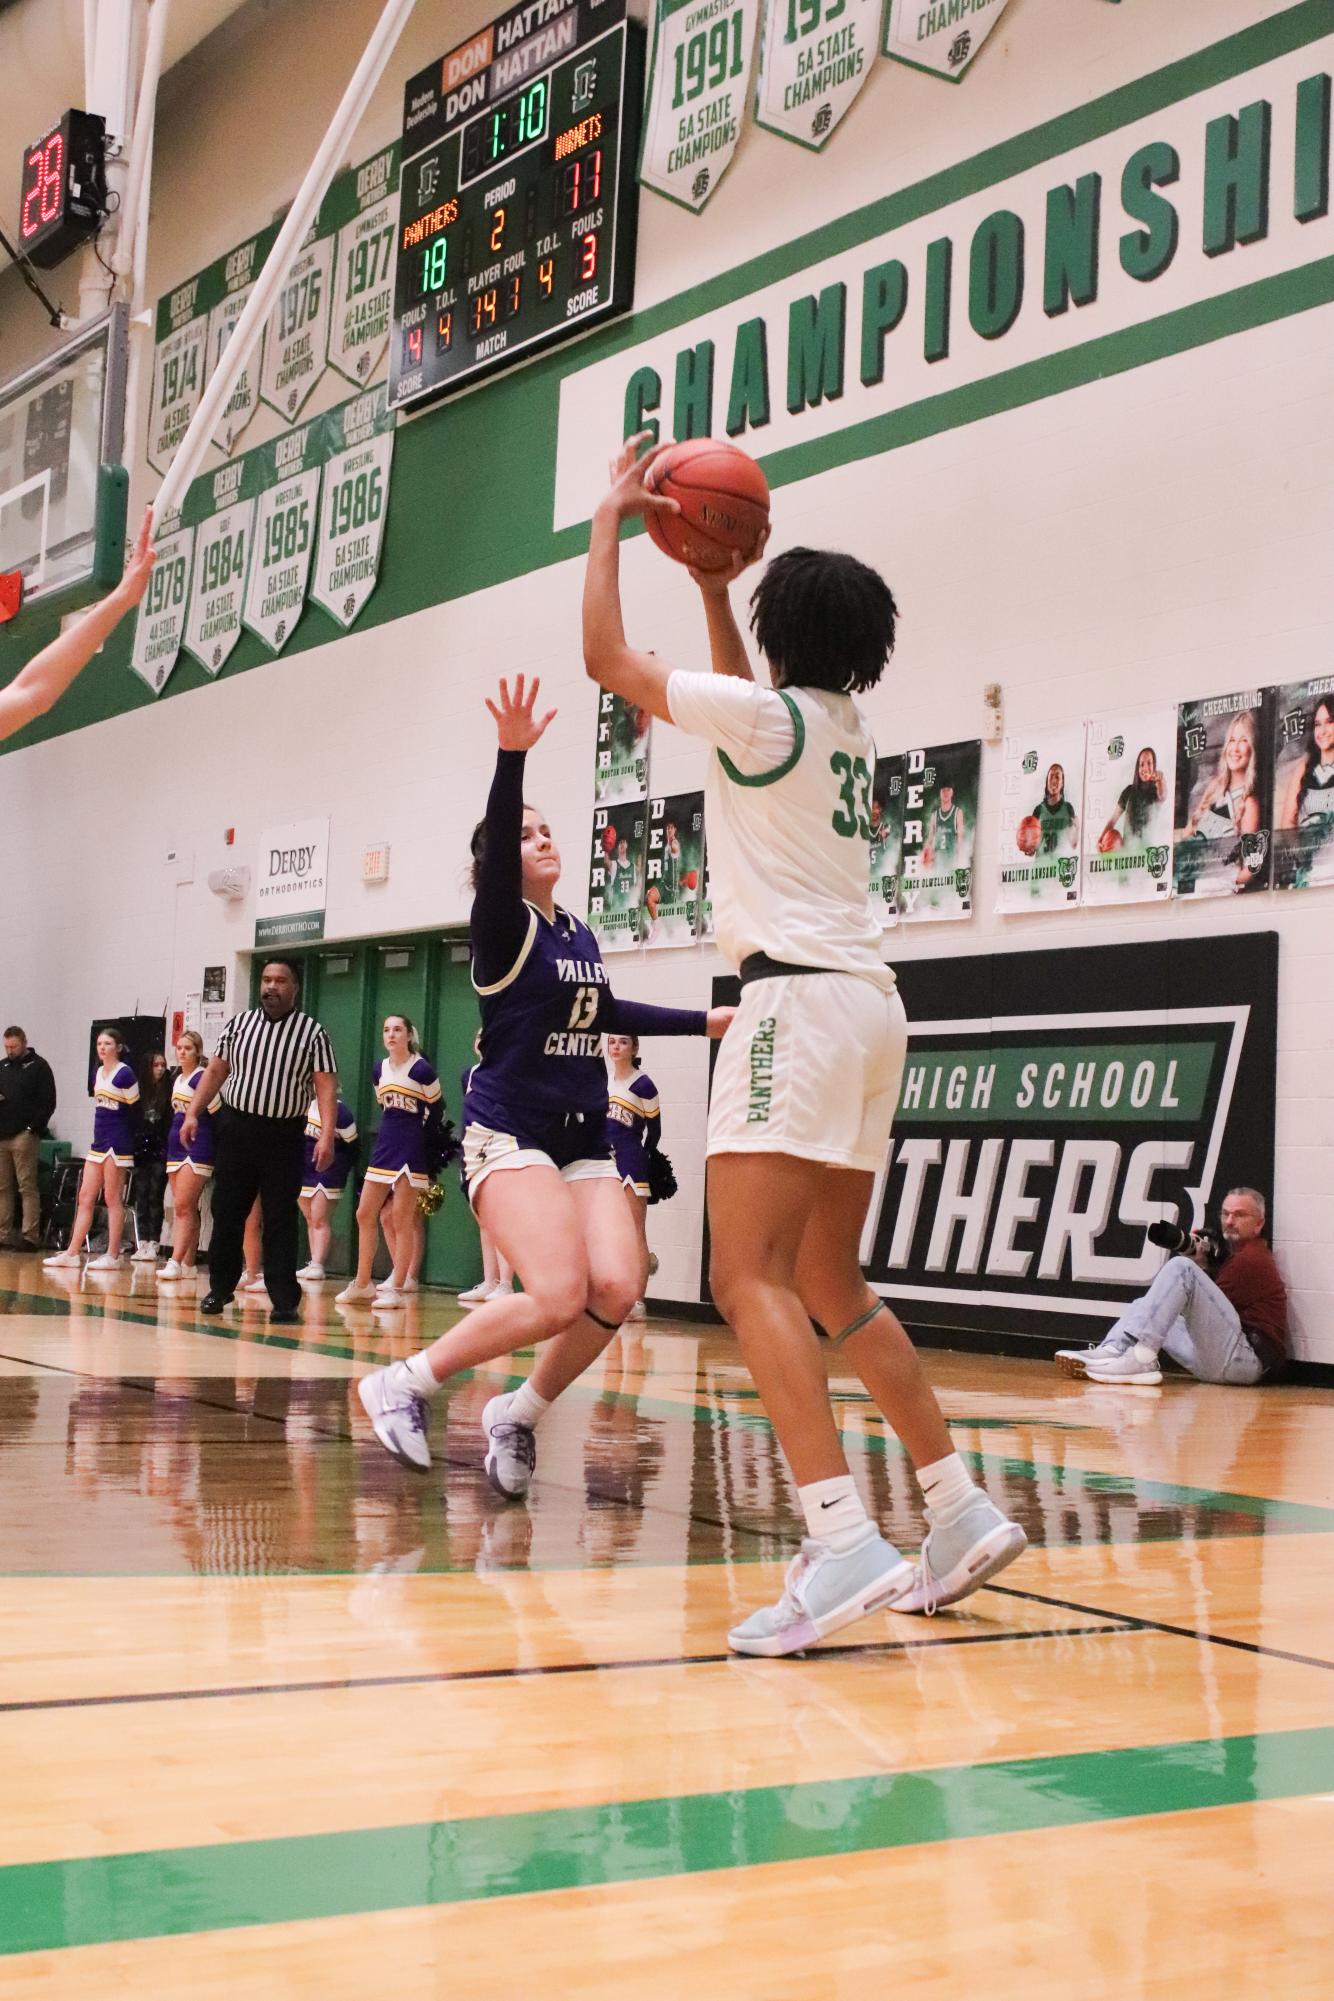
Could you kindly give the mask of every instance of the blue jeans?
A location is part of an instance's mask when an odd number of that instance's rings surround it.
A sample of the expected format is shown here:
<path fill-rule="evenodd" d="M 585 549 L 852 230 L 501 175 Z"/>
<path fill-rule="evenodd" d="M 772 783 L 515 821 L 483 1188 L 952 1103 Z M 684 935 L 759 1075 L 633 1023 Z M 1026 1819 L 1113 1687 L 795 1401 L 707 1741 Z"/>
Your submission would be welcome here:
<path fill-rule="evenodd" d="M 1144 1295 L 1134 1301 L 1110 1332 L 1126 1332 L 1146 1347 L 1165 1352 L 1192 1375 L 1207 1382 L 1241 1385 L 1258 1383 L 1262 1374 L 1261 1364 L 1243 1332 L 1238 1315 L 1219 1287 L 1191 1258 L 1176 1255 L 1166 1263 Z"/>

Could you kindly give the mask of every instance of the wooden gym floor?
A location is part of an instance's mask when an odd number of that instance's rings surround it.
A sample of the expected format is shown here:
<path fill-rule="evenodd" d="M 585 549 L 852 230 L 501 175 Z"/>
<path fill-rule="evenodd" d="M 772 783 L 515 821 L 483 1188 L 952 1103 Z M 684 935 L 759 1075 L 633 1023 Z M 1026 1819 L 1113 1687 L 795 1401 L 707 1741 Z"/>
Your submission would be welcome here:
<path fill-rule="evenodd" d="M 811 2001 L 884 1992 L 1118 2001 L 1180 1992 L 1284 2001 L 1334 1992 L 1334 1472 L 1330 1394 L 1310 1389 L 1108 1389 L 1065 1381 L 1040 1362 L 928 1356 L 958 1442 L 1030 1535 L 1032 1550 L 997 1586 L 930 1622 L 883 1615 L 795 1662 L 729 1659 L 724 1630 L 737 1613 L 775 1595 L 797 1533 L 785 1474 L 745 1373 L 723 1333 L 660 1322 L 624 1336 L 544 1424 L 530 1506 L 501 1504 L 480 1471 L 479 1410 L 526 1358 L 463 1382 L 434 1412 L 432 1477 L 404 1473 L 371 1441 L 352 1383 L 368 1364 L 415 1347 L 455 1309 L 426 1300 L 396 1330 L 316 1298 L 296 1339 L 252 1308 L 221 1325 L 158 1299 L 145 1275 L 55 1284 L 31 1257 L 0 1260 L 0 1996 L 117 1997 L 435 1997 L 495 1994 Z M 858 1475 L 893 1537 L 915 1548 L 920 1520 L 902 1454 L 834 1361 L 840 1419 Z"/>

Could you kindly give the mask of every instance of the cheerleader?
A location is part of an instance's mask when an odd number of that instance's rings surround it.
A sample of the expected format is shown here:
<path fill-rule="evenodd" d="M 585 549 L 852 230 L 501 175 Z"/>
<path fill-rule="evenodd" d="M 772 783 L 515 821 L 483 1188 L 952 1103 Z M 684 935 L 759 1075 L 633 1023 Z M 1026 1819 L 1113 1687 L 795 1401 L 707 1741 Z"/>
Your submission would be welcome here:
<path fill-rule="evenodd" d="M 406 1294 L 418 1288 L 413 1271 L 423 1224 L 416 1196 L 431 1185 L 429 1128 L 440 1125 L 443 1113 L 442 1092 L 437 1072 L 419 1052 L 414 1026 L 404 1014 L 389 1014 L 384 1021 L 383 1038 L 386 1055 L 374 1066 L 373 1081 L 381 1118 L 357 1211 L 359 1238 L 358 1267 L 352 1282 L 336 1296 L 336 1304 L 371 1302 L 390 1307 L 403 1304 Z M 377 1288 L 371 1283 L 377 1231 L 382 1211 L 392 1196 L 392 1231 L 385 1229 L 394 1267 L 389 1278 Z"/>
<path fill-rule="evenodd" d="M 173 1231 L 171 1257 L 156 1275 L 159 1281 L 167 1282 L 194 1277 L 200 1230 L 200 1204 L 205 1187 L 212 1176 L 215 1144 L 214 1121 L 222 1100 L 218 1096 L 200 1115 L 195 1137 L 188 1149 L 182 1142 L 181 1129 L 205 1065 L 203 1043 L 197 1032 L 186 1030 L 177 1040 L 175 1053 L 179 1071 L 172 1088 L 172 1116 L 167 1143 L 167 1172 L 172 1193 Z"/>
<path fill-rule="evenodd" d="M 337 1099 L 334 1159 L 324 1171 L 317 1168 L 315 1155 L 323 1127 L 317 1099 L 310 1102 L 305 1131 L 305 1166 L 299 1204 L 307 1225 L 311 1260 L 297 1272 L 298 1279 L 323 1280 L 332 1235 L 331 1216 L 347 1185 L 357 1154 L 358 1131 L 351 1111 L 341 1097 Z"/>
<path fill-rule="evenodd" d="M 587 926 L 554 902 L 561 861 L 544 815 L 523 801 L 524 761 L 556 713 L 533 716 L 539 684 L 518 676 L 513 697 L 505 680 L 488 708 L 498 727 L 499 752 L 485 817 L 473 834 L 472 974 L 482 1013 L 482 1058 L 469 1078 L 462 1153 L 469 1199 L 479 1220 L 517 1271 L 524 1290 L 487 1302 L 424 1351 L 361 1378 L 357 1390 L 382 1445 L 409 1468 L 424 1472 L 431 1464 L 426 1435 L 427 1401 L 451 1375 L 539 1342 L 547 1342 L 520 1390 L 492 1398 L 482 1413 L 488 1479 L 509 1499 L 526 1493 L 535 1463 L 535 1427 L 550 1404 L 605 1348 L 642 1290 L 640 1249 L 606 1137 L 607 1083 L 601 1043 L 604 1032 L 723 1035 L 733 1010 L 683 1011 L 619 1000 L 612 996 L 596 939 Z"/>
<path fill-rule="evenodd" d="M 646 1214 L 650 1199 L 649 1156 L 658 1150 L 661 1137 L 661 1117 L 658 1093 L 651 1079 L 641 1072 L 637 1036 L 612 1033 L 604 1039 L 609 1071 L 609 1096 L 607 1134 L 636 1233 L 640 1251 L 641 1295 L 627 1317 L 637 1319 L 644 1318 L 643 1287 L 649 1274 L 650 1258 L 646 1233 Z"/>
<path fill-rule="evenodd" d="M 123 1226 L 125 1178 L 133 1165 L 139 1086 L 132 1067 L 124 1061 L 124 1045 L 118 1033 L 108 1028 L 99 1032 L 96 1042 L 98 1065 L 93 1079 L 94 1113 L 93 1144 L 86 1158 L 74 1222 L 67 1249 L 43 1261 L 47 1267 L 74 1267 L 80 1263 L 99 1197 L 104 1201 L 108 1220 L 108 1248 L 104 1254 L 89 1260 L 87 1270 L 118 1270 Z"/>

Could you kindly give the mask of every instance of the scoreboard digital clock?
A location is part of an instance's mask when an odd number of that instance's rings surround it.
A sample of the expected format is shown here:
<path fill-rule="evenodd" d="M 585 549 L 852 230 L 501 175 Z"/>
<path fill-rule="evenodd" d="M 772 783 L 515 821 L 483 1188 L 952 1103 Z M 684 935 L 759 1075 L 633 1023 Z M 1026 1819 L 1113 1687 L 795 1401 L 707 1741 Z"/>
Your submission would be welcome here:
<path fill-rule="evenodd" d="M 396 407 L 440 396 L 630 308 L 632 303 L 643 60 L 642 31 L 625 17 L 625 0 L 525 0 L 410 81 L 406 88 L 389 398 Z"/>
<path fill-rule="evenodd" d="M 107 211 L 105 167 L 105 124 L 102 116 L 71 109 L 57 125 L 24 150 L 20 193 L 18 234 L 20 249 L 34 265 L 49 269 L 96 234 Z"/>

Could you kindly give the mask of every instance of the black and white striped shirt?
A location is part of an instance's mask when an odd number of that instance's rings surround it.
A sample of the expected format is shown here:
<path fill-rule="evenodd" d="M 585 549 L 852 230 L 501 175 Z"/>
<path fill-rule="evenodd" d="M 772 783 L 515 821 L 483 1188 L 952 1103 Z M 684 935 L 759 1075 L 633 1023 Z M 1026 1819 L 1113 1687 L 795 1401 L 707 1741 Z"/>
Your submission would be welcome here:
<path fill-rule="evenodd" d="M 297 1010 L 271 1021 L 259 1007 L 230 1018 L 223 1030 L 216 1053 L 230 1064 L 230 1073 L 221 1090 L 224 1103 L 238 1111 L 271 1118 L 305 1118 L 312 1096 L 314 1072 L 336 1072 L 333 1047 L 325 1029 L 316 1020 Z"/>

